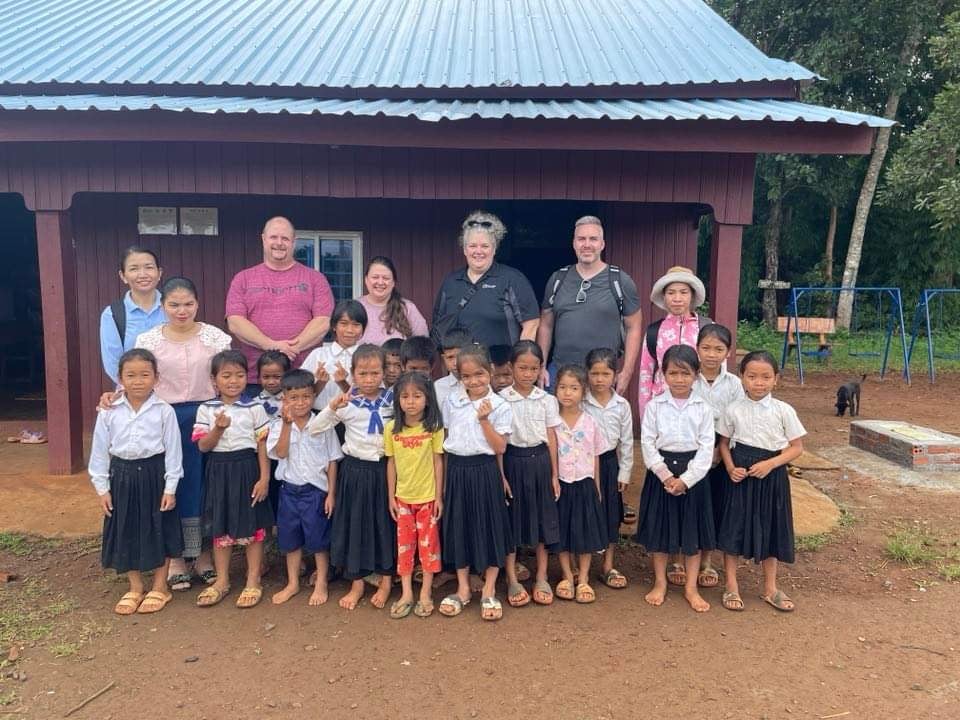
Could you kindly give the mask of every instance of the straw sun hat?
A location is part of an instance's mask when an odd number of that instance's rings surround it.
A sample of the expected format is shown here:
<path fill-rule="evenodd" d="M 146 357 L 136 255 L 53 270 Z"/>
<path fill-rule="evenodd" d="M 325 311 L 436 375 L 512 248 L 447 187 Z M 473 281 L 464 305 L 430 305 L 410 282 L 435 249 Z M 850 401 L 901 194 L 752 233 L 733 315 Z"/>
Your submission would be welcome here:
<path fill-rule="evenodd" d="M 673 283 L 683 283 L 688 285 L 693 293 L 693 299 L 691 303 L 691 310 L 703 304 L 706 297 L 705 288 L 701 280 L 688 268 L 681 266 L 675 266 L 668 269 L 666 273 L 656 281 L 650 295 L 651 302 L 662 309 L 666 309 L 664 294 L 667 287 Z"/>

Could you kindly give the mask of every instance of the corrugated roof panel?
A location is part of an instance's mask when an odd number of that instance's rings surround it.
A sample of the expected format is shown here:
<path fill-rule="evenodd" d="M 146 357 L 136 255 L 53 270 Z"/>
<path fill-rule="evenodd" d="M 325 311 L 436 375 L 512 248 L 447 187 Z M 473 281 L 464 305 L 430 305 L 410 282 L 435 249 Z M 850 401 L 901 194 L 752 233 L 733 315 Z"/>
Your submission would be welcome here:
<path fill-rule="evenodd" d="M 430 122 L 463 120 L 471 118 L 492 119 L 512 118 L 531 119 L 643 120 L 706 120 L 834 123 L 875 127 L 890 127 L 895 123 L 878 117 L 786 100 L 731 99 L 565 100 L 366 100 L 221 97 L 70 95 L 55 96 L 0 96 L 0 110 L 131 111 L 160 110 L 178 112 L 242 114 L 342 115 L 408 117 Z"/>
<path fill-rule="evenodd" d="M 0 0 L 0 83 L 167 84 L 355 88 L 401 88 L 645 86 L 816 79 L 814 74 L 795 63 L 768 58 L 699 0 L 296 0 Z"/>

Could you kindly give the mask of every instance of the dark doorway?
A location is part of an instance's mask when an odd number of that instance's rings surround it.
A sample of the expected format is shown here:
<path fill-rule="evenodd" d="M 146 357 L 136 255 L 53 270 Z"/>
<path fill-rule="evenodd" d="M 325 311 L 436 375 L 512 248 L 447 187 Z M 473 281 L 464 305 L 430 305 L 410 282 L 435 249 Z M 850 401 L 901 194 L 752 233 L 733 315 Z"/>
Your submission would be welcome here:
<path fill-rule="evenodd" d="M 22 196 L 13 194 L 0 194 L 0 246 L 5 261 L 0 265 L 0 420 L 37 420 L 45 417 L 42 322 L 39 273 L 34 215 L 25 208 Z"/>

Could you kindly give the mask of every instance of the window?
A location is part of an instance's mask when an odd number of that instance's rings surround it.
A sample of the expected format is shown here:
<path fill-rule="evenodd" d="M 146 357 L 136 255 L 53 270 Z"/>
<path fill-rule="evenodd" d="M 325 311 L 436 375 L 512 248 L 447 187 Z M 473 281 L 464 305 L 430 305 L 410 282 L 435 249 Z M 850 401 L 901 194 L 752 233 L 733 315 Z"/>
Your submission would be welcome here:
<path fill-rule="evenodd" d="M 353 231 L 329 231 L 297 230 L 295 253 L 296 260 L 323 273 L 327 278 L 336 301 L 358 297 L 363 294 L 362 275 L 362 233 Z"/>

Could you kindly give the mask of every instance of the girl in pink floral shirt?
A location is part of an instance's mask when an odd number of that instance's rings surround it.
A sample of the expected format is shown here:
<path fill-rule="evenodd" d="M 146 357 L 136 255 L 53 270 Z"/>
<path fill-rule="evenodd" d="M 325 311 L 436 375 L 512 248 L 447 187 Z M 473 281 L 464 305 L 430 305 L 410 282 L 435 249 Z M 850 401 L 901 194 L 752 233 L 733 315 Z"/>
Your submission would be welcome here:
<path fill-rule="evenodd" d="M 564 578 L 556 587 L 555 596 L 561 599 L 589 603 L 595 601 L 595 594 L 588 582 L 592 555 L 606 549 L 606 528 L 600 496 L 599 471 L 599 457 L 605 446 L 605 441 L 599 428 L 591 416 L 583 410 L 582 405 L 587 385 L 587 374 L 581 366 L 565 364 L 558 372 L 556 382 L 556 394 L 561 422 L 556 428 L 560 491 L 558 510 L 560 531 L 559 558 Z M 570 558 L 574 553 L 578 556 L 578 583 L 574 590 L 574 576 Z"/>

